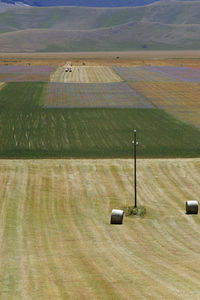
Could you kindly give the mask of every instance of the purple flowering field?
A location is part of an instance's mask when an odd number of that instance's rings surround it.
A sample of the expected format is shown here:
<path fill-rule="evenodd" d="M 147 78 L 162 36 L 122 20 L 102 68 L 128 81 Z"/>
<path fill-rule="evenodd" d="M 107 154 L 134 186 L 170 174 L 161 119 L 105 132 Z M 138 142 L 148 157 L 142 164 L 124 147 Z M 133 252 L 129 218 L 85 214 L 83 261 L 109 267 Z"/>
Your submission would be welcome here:
<path fill-rule="evenodd" d="M 54 71 L 55 67 L 53 66 L 36 66 L 38 65 L 32 66 L 23 66 L 7 65 L 9 66 L 4 65 L 2 66 L 0 66 L 0 73 L 32 73 L 30 74 L 37 73 L 49 73 L 53 71 Z"/>
<path fill-rule="evenodd" d="M 145 67 L 113 67 L 113 68 L 125 81 L 138 82 L 136 81 L 157 82 L 200 82 L 200 69 L 197 69 L 189 67 L 184 67 L 164 66 L 149 66 Z"/>
<path fill-rule="evenodd" d="M 79 108 L 86 107 L 119 108 L 154 108 L 154 106 L 144 97 L 138 93 L 133 89 L 126 83 L 99 83 L 95 84 L 91 83 L 86 84 L 82 83 L 48 83 L 47 88 L 45 108 Z"/>
<path fill-rule="evenodd" d="M 49 66 L 15 66 L 9 65 L 7 66 L 0 66 L 0 81 L 3 82 L 24 82 L 28 81 L 29 82 L 34 81 L 32 82 L 39 81 L 48 82 L 50 77 L 51 72 L 55 71 L 55 67 Z"/>

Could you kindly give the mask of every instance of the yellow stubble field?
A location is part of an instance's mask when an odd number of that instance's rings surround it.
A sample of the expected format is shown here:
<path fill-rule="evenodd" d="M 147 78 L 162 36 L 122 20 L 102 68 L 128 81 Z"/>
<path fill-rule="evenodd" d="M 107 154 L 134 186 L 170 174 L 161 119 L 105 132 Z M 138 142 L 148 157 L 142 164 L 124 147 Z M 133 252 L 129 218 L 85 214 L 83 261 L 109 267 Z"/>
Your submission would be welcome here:
<path fill-rule="evenodd" d="M 125 217 L 123 226 L 109 225 L 111 209 L 133 204 L 133 161 L 129 159 L 115 159 L 111 160 L 0 160 L 0 285 L 1 299 L 99 299 L 194 299 L 199 299 L 200 265 L 200 216 L 185 215 L 185 201 L 191 199 L 200 199 L 199 179 L 200 175 L 200 159 L 172 159 L 138 160 L 138 204 L 146 207 L 147 215 L 143 218 L 135 218 Z"/>
<path fill-rule="evenodd" d="M 130 87 L 131 86 L 143 95 L 149 100 L 158 108 L 162 108 L 168 112 L 173 113 L 176 117 L 180 118 L 185 121 L 189 122 L 199 127 L 200 125 L 200 103 L 199 99 L 200 91 L 200 83 L 182 82 L 167 82 L 163 83 L 159 82 L 136 82 L 134 83 L 130 83 Z"/>
<path fill-rule="evenodd" d="M 5 84 L 4 82 L 0 82 L 0 89 L 2 89 Z"/>

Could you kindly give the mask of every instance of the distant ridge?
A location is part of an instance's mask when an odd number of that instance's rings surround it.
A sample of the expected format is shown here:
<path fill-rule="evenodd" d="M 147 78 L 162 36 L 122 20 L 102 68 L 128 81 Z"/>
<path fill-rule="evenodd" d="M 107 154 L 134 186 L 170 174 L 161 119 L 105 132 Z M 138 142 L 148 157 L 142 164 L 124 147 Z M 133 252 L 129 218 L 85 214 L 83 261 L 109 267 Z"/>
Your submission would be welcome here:
<path fill-rule="evenodd" d="M 22 3 L 32 6 L 41 6 L 45 7 L 52 6 L 76 6 L 95 7 L 127 7 L 142 6 L 154 3 L 154 2 L 158 2 L 160 0 L 22 0 L 18 1 L 10 0 L 0 0 L 0 2 L 11 4 Z"/>

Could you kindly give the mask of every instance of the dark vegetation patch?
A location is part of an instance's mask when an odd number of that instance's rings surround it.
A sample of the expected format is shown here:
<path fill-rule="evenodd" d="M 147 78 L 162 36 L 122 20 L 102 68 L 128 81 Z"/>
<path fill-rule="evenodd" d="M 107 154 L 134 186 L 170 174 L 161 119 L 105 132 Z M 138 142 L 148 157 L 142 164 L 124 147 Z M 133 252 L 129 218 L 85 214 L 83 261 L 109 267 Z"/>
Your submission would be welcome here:
<path fill-rule="evenodd" d="M 125 216 L 130 217 L 135 216 L 140 217 L 144 217 L 146 214 L 146 209 L 145 207 L 141 207 L 127 206 L 129 207 L 125 207 L 123 208 L 125 215 Z"/>
<path fill-rule="evenodd" d="M 63 157 L 70 158 L 128 158 L 133 156 L 133 147 L 132 143 L 133 129 L 137 129 L 139 142 L 138 151 L 138 157 L 147 157 L 151 158 L 164 157 L 200 157 L 200 131 L 196 128 L 180 121 L 161 110 L 153 109 L 97 109 L 93 108 L 75 109 L 47 109 L 43 108 L 46 83 L 8 83 L 0 92 L 0 157 L 5 158 L 45 158 L 50 157 L 59 158 Z"/>

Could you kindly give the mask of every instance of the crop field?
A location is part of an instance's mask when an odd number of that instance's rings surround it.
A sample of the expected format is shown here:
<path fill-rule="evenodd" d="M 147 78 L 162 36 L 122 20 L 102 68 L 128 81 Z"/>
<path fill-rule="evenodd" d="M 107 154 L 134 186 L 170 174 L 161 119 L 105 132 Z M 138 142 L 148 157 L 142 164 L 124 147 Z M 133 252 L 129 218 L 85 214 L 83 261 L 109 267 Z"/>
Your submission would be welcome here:
<path fill-rule="evenodd" d="M 185 67 L 165 66 L 149 66 L 145 67 L 114 67 L 114 70 L 126 81 L 131 81 L 136 82 L 134 81 L 155 82 L 200 82 L 200 69 L 197 69 L 189 67 Z"/>
<path fill-rule="evenodd" d="M 113 67 L 113 68 L 119 75 L 122 78 L 126 81 L 135 82 L 141 81 L 144 82 L 148 81 L 149 82 L 169 82 L 174 81 L 168 74 L 164 74 L 160 72 L 152 71 L 151 67 Z"/>
<path fill-rule="evenodd" d="M 163 109 L 171 113 L 182 120 L 187 121 L 199 127 L 200 127 L 200 103 L 199 99 L 200 91 L 200 84 L 196 83 L 187 83 L 189 82 L 181 83 L 180 82 L 174 83 L 153 83 L 145 82 L 147 83 L 139 82 L 129 84 L 136 90 L 136 91 L 148 99 L 152 104 L 158 108 Z"/>
<path fill-rule="evenodd" d="M 138 129 L 140 135 L 141 145 L 138 149 L 138 155 L 141 157 L 198 157 L 200 154 L 200 130 L 194 127 L 179 121 L 163 111 L 156 109 L 122 109 L 114 108 L 106 109 L 102 108 L 60 109 L 46 109 L 43 102 L 46 83 L 8 83 L 0 92 L 0 105 L 1 109 L 0 114 L 0 157 L 70 157 L 93 158 L 104 157 L 108 158 L 119 157 L 132 157 L 132 142 L 133 128 Z"/>
<path fill-rule="evenodd" d="M 5 84 L 4 82 L 0 82 L 0 89 L 2 89 Z"/>
<path fill-rule="evenodd" d="M 155 108 L 148 100 L 147 102 L 146 97 L 142 96 L 134 90 L 126 83 L 100 83 L 96 84 L 72 83 L 58 83 L 52 82 L 47 85 L 45 108 L 79 108 L 94 107 L 117 108 Z"/>
<path fill-rule="evenodd" d="M 2 55 L 0 60 L 0 262 L 0 299 L 24 300 L 28 299 L 47 300 L 67 299 L 128 300 L 133 299 L 200 300 L 199 284 L 200 280 L 200 217 L 196 215 L 185 215 L 185 201 L 200 199 L 199 179 L 200 175 L 200 68 L 199 58 L 184 60 L 175 58 L 170 60 L 158 59 L 150 59 L 146 51 L 144 55 L 131 60 L 124 54 L 110 53 L 98 60 L 90 54 L 36 54 L 32 61 L 29 54 L 18 54 L 13 56 L 11 65 L 1 65 L 9 62 L 9 54 Z M 147 213 L 144 217 L 124 217 L 124 223 L 120 226 L 110 226 L 110 215 L 113 208 L 123 209 L 133 204 L 133 129 L 137 129 L 137 177 L 138 205 L 146 207 Z M 69 61 L 73 64 L 73 73 L 65 73 L 63 64 Z M 14 60 L 19 60 L 19 66 L 14 65 Z"/>
<path fill-rule="evenodd" d="M 5 66 L 0 66 L 0 73 L 15 73 L 30 74 L 28 73 L 34 74 L 47 73 L 51 73 L 55 68 L 51 66 L 19 66 L 7 65 L 3 65 Z"/>
<path fill-rule="evenodd" d="M 143 219 L 137 218 L 125 217 L 123 226 L 110 226 L 110 216 L 112 208 L 120 208 L 133 203 L 133 160 L 0 160 L 0 258 L 0 287 L 2 299 L 42 299 L 103 299 L 181 299 L 199 299 L 200 263 L 200 219 L 198 215 L 185 215 L 185 200 L 200 198 L 199 180 L 200 172 L 200 159 L 162 159 L 158 160 L 138 160 L 138 202 L 147 208 L 147 214 Z"/>
<path fill-rule="evenodd" d="M 49 66 L 23 66 L 3 65 L 5 66 L 0 66 L 0 81 L 9 82 L 27 82 L 31 81 L 36 82 L 34 81 L 41 82 L 48 82 L 50 79 L 50 73 L 54 71 L 55 67 Z"/>
<path fill-rule="evenodd" d="M 123 81 L 110 67 L 106 66 L 72 66 L 72 72 L 65 72 L 65 66 L 61 66 L 63 67 L 58 67 L 56 71 L 51 74 L 50 82 L 79 83 L 102 83 L 119 82 Z"/>
<path fill-rule="evenodd" d="M 49 82 L 50 75 L 46 73 L 37 74 L 35 73 L 31 74 L 31 73 L 26 74 L 16 73 L 1 73 L 0 75 L 0 79 L 1 81 L 10 82 Z"/>

